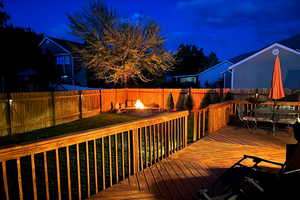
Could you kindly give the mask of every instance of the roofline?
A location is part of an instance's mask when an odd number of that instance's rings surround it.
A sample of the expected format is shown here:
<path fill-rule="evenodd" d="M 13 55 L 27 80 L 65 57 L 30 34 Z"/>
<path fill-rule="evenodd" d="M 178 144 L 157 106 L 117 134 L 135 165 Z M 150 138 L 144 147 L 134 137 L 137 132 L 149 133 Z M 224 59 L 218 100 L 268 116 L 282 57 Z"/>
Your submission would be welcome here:
<path fill-rule="evenodd" d="M 199 73 L 199 75 L 203 73 L 207 72 L 214 69 L 218 67 L 218 65 L 220 65 L 225 63 L 234 64 L 228 60 L 226 60 L 213 66 L 208 68 L 208 69 L 205 70 Z"/>
<path fill-rule="evenodd" d="M 198 76 L 202 74 L 203 73 L 207 72 L 216 68 L 220 65 L 225 63 L 234 64 L 228 60 L 226 60 L 213 66 L 208 68 L 208 69 L 205 70 L 199 73 L 192 75 L 178 75 L 173 77 L 179 77 L 177 78 L 183 77 L 187 77 Z M 221 73 L 223 73 L 222 71 Z"/>
<path fill-rule="evenodd" d="M 199 75 L 200 74 L 195 74 L 193 75 L 180 75 L 172 76 L 176 78 L 189 77 L 195 77 Z"/>
<path fill-rule="evenodd" d="M 262 53 L 263 53 L 268 50 L 276 46 L 280 47 L 286 50 L 296 54 L 300 55 L 300 52 L 298 51 L 281 44 L 277 43 L 275 43 L 271 45 L 252 55 L 234 64 L 230 67 L 229 67 L 227 71 L 232 69 L 245 62 L 257 56 Z"/>
<path fill-rule="evenodd" d="M 71 52 L 59 44 L 53 40 L 46 36 L 45 35 L 43 39 L 40 43 L 39 45 L 40 47 L 45 40 L 50 40 L 51 42 L 55 44 L 59 47 L 65 51 L 70 54 L 72 54 L 72 52 Z"/>

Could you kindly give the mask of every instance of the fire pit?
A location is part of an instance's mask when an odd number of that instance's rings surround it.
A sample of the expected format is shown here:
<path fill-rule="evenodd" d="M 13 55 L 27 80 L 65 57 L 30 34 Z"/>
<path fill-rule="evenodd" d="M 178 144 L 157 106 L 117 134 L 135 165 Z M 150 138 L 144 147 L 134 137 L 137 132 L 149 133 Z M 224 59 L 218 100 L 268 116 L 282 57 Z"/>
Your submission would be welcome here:
<path fill-rule="evenodd" d="M 128 105 L 123 109 L 119 109 L 118 108 L 117 113 L 126 113 L 137 116 L 142 117 L 147 117 L 155 115 L 163 111 L 163 110 L 160 109 L 158 105 L 155 105 L 153 104 L 149 106 L 145 106 L 141 101 L 142 100 L 138 100 L 140 99 L 136 100 L 133 106 Z"/>

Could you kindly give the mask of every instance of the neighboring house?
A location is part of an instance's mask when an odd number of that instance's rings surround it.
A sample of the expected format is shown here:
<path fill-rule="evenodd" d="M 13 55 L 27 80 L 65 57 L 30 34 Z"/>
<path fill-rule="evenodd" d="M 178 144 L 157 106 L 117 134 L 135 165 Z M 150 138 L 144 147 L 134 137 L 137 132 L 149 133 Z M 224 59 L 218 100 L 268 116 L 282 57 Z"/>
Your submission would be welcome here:
<path fill-rule="evenodd" d="M 223 75 L 222 72 L 226 71 L 233 63 L 229 61 L 225 60 L 227 61 L 222 62 L 207 69 L 197 74 L 191 75 L 180 75 L 174 76 L 175 81 L 181 84 L 192 85 L 196 85 L 203 88 L 206 87 L 206 83 L 207 84 L 211 85 L 223 79 Z"/>
<path fill-rule="evenodd" d="M 248 53 L 230 60 L 233 64 L 223 73 L 225 88 L 231 88 L 235 89 L 240 88 L 269 88 L 271 84 L 272 75 L 276 53 L 279 56 L 281 64 L 281 68 L 283 84 L 284 88 L 300 88 L 300 35 L 298 35 L 289 39 L 275 43 L 255 52 Z"/>
<path fill-rule="evenodd" d="M 75 46 L 79 47 L 83 45 L 81 43 L 65 40 L 45 36 L 39 45 L 43 52 L 47 53 L 51 53 L 55 58 L 56 64 L 56 71 L 59 80 L 59 84 L 69 84 L 74 85 L 87 86 L 87 70 L 81 66 L 80 62 L 75 59 L 74 53 L 71 48 Z"/>

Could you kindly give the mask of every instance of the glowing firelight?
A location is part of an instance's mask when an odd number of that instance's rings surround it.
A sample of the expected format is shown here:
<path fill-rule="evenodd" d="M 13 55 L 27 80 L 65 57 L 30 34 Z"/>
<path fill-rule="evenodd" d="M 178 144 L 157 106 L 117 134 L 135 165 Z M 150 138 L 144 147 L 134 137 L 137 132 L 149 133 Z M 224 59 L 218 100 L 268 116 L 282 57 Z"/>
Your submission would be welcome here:
<path fill-rule="evenodd" d="M 135 108 L 138 109 L 144 109 L 145 107 L 141 101 L 139 100 L 137 100 L 135 104 Z"/>

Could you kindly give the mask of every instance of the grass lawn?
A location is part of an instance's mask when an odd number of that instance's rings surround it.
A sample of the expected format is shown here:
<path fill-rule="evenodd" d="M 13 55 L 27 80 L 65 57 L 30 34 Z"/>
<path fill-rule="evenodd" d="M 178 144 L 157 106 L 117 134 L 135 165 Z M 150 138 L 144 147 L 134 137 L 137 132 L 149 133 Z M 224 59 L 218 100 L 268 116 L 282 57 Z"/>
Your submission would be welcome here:
<path fill-rule="evenodd" d="M 105 126 L 119 123 L 133 121 L 141 118 L 136 116 L 126 114 L 104 113 L 95 116 L 79 120 L 73 121 L 69 123 L 59 125 L 52 127 L 40 129 L 25 133 L 8 136 L 0 137 L 0 147 L 2 146 L 18 144 L 25 142 L 33 141 L 38 139 L 47 138 L 55 136 L 62 135 L 74 132 L 82 131 L 90 129 L 99 128 Z"/>

